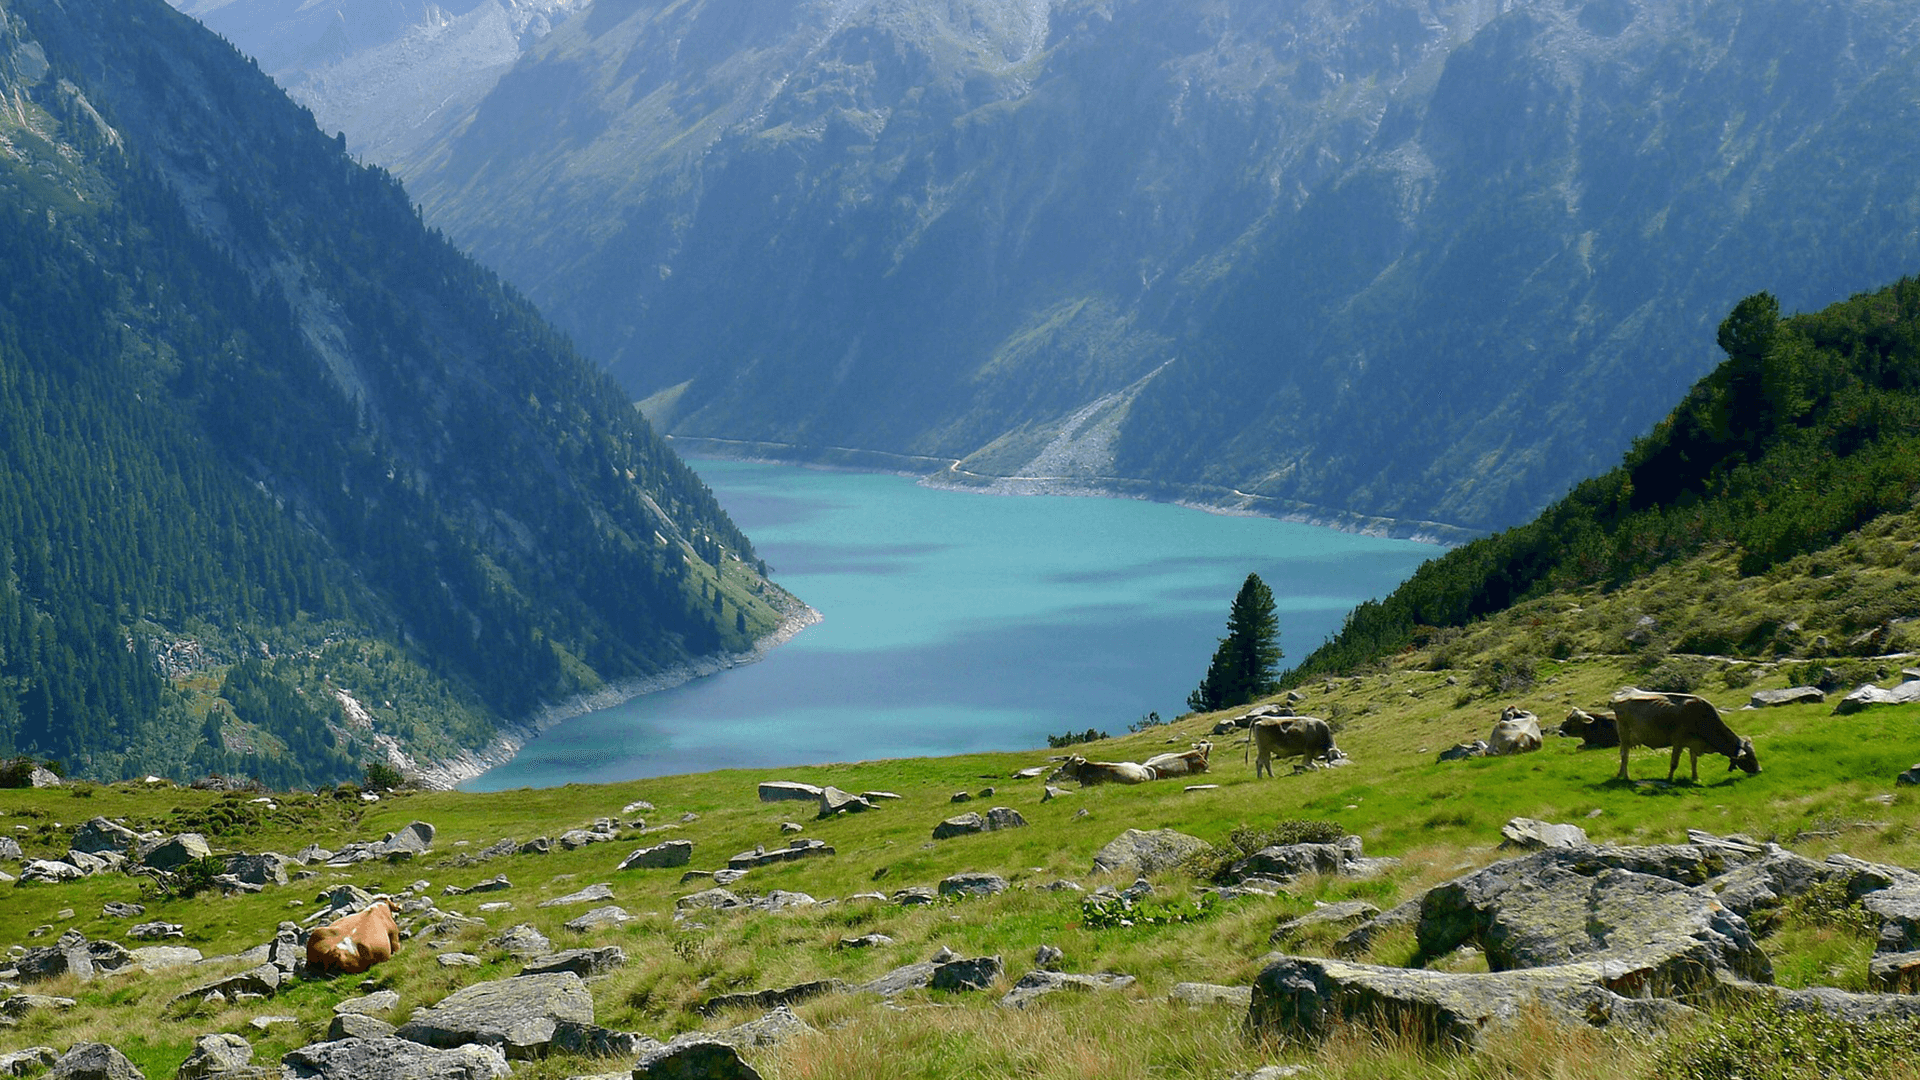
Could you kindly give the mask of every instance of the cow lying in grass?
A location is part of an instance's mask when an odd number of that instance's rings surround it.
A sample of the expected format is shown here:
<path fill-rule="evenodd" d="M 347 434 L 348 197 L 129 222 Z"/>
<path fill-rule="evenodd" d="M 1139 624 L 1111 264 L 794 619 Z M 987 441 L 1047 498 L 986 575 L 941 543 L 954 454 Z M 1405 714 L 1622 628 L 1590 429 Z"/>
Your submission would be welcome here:
<path fill-rule="evenodd" d="M 1055 775 L 1063 778 L 1077 780 L 1083 787 L 1103 783 L 1139 784 L 1157 779 L 1157 771 L 1147 766 L 1132 762 L 1106 762 L 1090 761 L 1078 755 L 1072 755 Z"/>
<path fill-rule="evenodd" d="M 1751 740 L 1732 733 L 1712 703 L 1691 694 L 1649 692 L 1630 687 L 1612 697 L 1621 758 L 1617 779 L 1628 780 L 1628 753 L 1634 745 L 1672 749 L 1668 781 L 1672 781 L 1683 749 L 1691 753 L 1691 777 L 1698 783 L 1698 757 L 1703 753 L 1718 753 L 1729 757 L 1729 773 L 1736 767 L 1751 775 L 1761 772 Z"/>
<path fill-rule="evenodd" d="M 359 974 L 389 959 L 399 947 L 399 929 L 387 901 L 383 898 L 360 911 L 311 930 L 306 943 L 307 970 L 315 974 Z"/>
<path fill-rule="evenodd" d="M 1203 740 L 1186 752 L 1171 752 L 1157 755 L 1146 760 L 1142 765 L 1155 771 L 1155 779 L 1199 774 L 1208 771 L 1208 761 L 1212 743 Z"/>

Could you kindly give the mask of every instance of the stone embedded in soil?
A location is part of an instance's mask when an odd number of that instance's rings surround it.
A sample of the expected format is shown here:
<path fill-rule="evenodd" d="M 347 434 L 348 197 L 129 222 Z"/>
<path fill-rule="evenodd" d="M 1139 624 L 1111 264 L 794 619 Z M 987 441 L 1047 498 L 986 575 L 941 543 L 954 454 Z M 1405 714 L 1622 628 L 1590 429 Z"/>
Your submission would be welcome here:
<path fill-rule="evenodd" d="M 418 1008 L 396 1032 L 399 1037 L 435 1047 L 448 1048 L 470 1043 L 502 1046 L 508 1058 L 521 1059 L 543 1056 L 562 1021 L 591 1026 L 594 1018 L 593 1002 L 584 980 L 569 972 L 522 976 L 470 985 L 449 995 L 434 1006 Z"/>
<path fill-rule="evenodd" d="M 1133 876 L 1152 875 L 1177 866 L 1190 856 L 1209 849 L 1210 845 L 1198 838 L 1170 829 L 1144 830 L 1128 829 L 1094 853 L 1092 873 L 1115 873 Z"/>
<path fill-rule="evenodd" d="M 288 1080 L 506 1080 L 512 1073 L 500 1048 L 488 1045 L 465 1045 L 449 1048 L 435 1048 L 394 1036 L 368 1039 L 350 1038 L 313 1044 L 293 1050 L 282 1057 L 281 1065 Z"/>

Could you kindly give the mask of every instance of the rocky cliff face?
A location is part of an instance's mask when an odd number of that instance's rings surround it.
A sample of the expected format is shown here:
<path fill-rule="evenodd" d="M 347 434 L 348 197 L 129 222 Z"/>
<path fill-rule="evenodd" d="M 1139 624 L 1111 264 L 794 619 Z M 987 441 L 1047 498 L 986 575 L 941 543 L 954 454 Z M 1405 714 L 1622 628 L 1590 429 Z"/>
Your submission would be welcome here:
<path fill-rule="evenodd" d="M 243 47 L 294 97 L 311 109 L 324 131 L 348 133 L 350 150 L 369 160 L 384 162 L 412 160 L 464 118 L 523 53 L 589 0 L 321 0 L 173 0 L 175 6 Z"/>
<path fill-rule="evenodd" d="M 1524 2 L 1171 0 L 838 0 L 766 6 L 602 0 L 534 46 L 479 105 L 425 147 L 388 158 L 453 238 L 521 284 L 677 436 L 752 441 L 803 457 L 846 447 L 962 464 L 951 476 L 1051 478 L 1240 503 L 1271 512 L 1350 512 L 1485 528 L 1515 522 L 1615 456 L 1715 360 L 1710 329 L 1741 295 L 1771 287 L 1791 309 L 1816 306 L 1898 275 L 1920 254 L 1919 160 L 1899 141 L 1914 100 L 1916 15 L 1885 0 L 1844 0 L 1813 13 L 1783 0 L 1528 0 Z"/>

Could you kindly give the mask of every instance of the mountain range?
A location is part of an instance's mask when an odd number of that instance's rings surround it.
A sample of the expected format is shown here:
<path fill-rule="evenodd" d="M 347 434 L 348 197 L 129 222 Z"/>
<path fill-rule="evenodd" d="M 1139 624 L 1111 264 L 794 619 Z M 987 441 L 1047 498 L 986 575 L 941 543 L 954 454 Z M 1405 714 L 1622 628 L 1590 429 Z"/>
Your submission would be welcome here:
<path fill-rule="evenodd" d="M 1450 537 L 1514 524 L 1612 461 L 1716 360 L 1712 327 L 1739 298 L 1769 288 L 1790 311 L 1815 308 L 1906 273 L 1920 256 L 1920 165 L 1907 139 L 1920 93 L 1920 14 L 1886 0 L 1846 0 L 1813 8 L 1777 0 L 1310 0 L 833 0 L 777 5 L 603 0 L 555 23 L 459 118 L 438 117 L 381 160 L 406 179 L 433 224 L 523 289 L 676 438 L 725 452 L 906 467 L 1008 489 L 1099 488 Z M 236 0 L 204 15 L 247 50 L 269 46 L 239 15 L 269 0 Z M 290 88 L 324 117 L 348 117 L 346 86 L 309 81 Z M 368 86 L 439 68 L 393 54 Z M 375 141 L 370 120 L 343 121 L 350 143 Z"/>
<path fill-rule="evenodd" d="M 355 162 L 247 58 L 159 0 L 98 4 L 6 0 L 0 25 L 0 327 L 0 751 L 58 760 L 83 777 L 239 774 L 284 787 L 357 777 L 370 760 L 456 777 L 542 709 L 754 644 L 797 606 L 768 582 L 749 541 L 604 373 L 583 359 L 518 293 L 427 228 L 393 176 Z"/>

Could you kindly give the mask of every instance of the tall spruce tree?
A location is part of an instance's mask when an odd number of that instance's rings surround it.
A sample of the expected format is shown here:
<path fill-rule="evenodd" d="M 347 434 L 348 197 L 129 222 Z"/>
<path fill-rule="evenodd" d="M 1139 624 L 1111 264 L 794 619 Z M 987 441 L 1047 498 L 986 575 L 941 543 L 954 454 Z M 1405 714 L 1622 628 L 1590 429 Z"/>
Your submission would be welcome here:
<path fill-rule="evenodd" d="M 1250 573 L 1231 604 L 1225 637 L 1221 639 L 1201 684 L 1187 697 L 1188 708 L 1199 713 L 1246 704 L 1277 689 L 1277 665 L 1282 656 L 1272 593 L 1256 574 Z"/>

